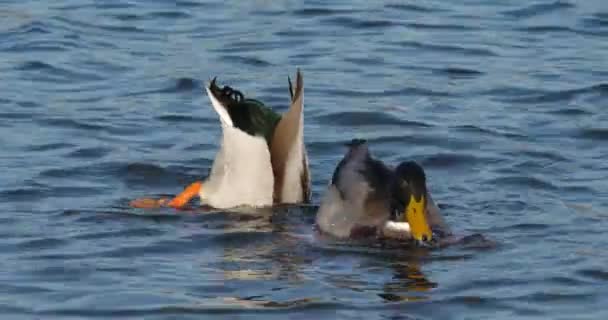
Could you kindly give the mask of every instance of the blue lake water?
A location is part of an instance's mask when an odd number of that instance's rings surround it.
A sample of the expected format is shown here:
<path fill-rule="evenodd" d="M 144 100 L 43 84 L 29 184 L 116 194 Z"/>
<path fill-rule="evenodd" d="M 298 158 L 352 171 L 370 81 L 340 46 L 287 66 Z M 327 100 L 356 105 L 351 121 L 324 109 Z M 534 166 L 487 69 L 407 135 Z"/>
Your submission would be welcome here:
<path fill-rule="evenodd" d="M 608 276 L 608 6 L 605 0 L 569 1 L 538 0 L 372 1 L 84 1 L 8 1 L 0 1 L 0 312 L 2 319 L 199 319 L 208 316 L 229 319 L 257 317 L 264 319 L 514 319 L 607 319 Z M 253 213 L 138 211 L 127 207 L 129 199 L 177 193 L 185 185 L 206 175 L 218 146 L 220 126 L 202 87 L 212 76 L 283 111 L 288 103 L 287 78 L 300 67 L 305 79 L 305 132 L 313 182 L 313 205 Z M 426 168 L 430 188 L 456 234 L 481 234 L 497 244 L 490 246 L 475 241 L 439 250 L 405 250 L 319 241 L 312 230 L 316 206 L 345 148 L 343 143 L 355 137 L 368 139 L 375 155 L 390 163 L 414 158 Z"/>

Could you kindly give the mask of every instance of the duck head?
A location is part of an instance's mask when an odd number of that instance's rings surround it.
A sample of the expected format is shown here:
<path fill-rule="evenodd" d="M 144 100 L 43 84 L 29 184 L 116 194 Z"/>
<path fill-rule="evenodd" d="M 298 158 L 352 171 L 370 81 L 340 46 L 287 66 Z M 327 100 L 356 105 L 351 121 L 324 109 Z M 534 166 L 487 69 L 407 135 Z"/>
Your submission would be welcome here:
<path fill-rule="evenodd" d="M 428 196 L 425 173 L 421 166 L 413 161 L 402 162 L 396 169 L 392 190 L 392 207 L 393 217 L 395 220 L 409 223 L 412 237 L 416 240 L 421 241 L 432 241 L 432 232 L 426 215 Z"/>

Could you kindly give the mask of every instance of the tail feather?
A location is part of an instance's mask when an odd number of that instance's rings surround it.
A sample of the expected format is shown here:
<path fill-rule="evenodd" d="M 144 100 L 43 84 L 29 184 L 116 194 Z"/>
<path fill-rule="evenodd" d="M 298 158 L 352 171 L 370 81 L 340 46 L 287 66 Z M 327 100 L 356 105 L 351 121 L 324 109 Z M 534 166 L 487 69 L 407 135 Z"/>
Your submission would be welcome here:
<path fill-rule="evenodd" d="M 299 69 L 296 76 L 295 89 L 293 86 L 290 78 L 288 78 L 291 103 L 289 110 L 284 114 L 275 129 L 271 145 L 271 150 L 273 170 L 275 178 L 275 201 L 280 202 L 295 202 L 308 201 L 310 194 L 310 181 L 306 151 L 303 139 L 303 78 Z"/>

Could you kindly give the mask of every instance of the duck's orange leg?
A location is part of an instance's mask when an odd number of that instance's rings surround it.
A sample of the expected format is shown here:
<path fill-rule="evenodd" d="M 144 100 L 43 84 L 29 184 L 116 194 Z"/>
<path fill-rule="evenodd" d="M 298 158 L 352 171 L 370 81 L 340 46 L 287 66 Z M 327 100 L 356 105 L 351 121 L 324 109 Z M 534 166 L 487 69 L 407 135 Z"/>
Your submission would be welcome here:
<path fill-rule="evenodd" d="M 199 193 L 202 188 L 202 182 L 198 181 L 191 184 L 187 187 L 182 192 L 172 199 L 164 198 L 157 199 L 147 198 L 142 198 L 136 199 L 130 202 L 131 207 L 147 209 L 157 208 L 165 206 L 176 208 L 181 208 L 185 206 L 192 198 L 199 194 Z"/>
<path fill-rule="evenodd" d="M 193 197 L 197 196 L 202 188 L 202 182 L 198 181 L 191 184 L 187 187 L 182 192 L 167 203 L 168 206 L 176 208 L 180 208 L 187 204 Z"/>

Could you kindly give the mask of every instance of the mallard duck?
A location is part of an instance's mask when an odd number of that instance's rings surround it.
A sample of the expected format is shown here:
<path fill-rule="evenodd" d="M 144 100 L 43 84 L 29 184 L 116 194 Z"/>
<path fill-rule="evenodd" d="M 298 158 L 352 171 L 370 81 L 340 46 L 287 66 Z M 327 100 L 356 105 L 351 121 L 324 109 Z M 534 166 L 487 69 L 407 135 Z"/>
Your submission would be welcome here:
<path fill-rule="evenodd" d="M 349 149 L 334 171 L 331 181 L 321 202 L 316 218 L 316 224 L 321 232 L 338 238 L 381 237 L 429 241 L 438 236 L 448 235 L 450 232 L 431 196 L 426 184 L 426 177 L 423 168 L 414 161 L 403 162 L 393 169 L 371 156 L 366 140 L 356 139 L 347 144 Z"/>
<path fill-rule="evenodd" d="M 303 135 L 303 77 L 298 69 L 294 89 L 290 78 L 288 78 L 291 103 L 288 110 L 282 116 L 258 100 L 245 97 L 243 93 L 228 86 L 219 87 L 214 78 L 205 89 L 213 107 L 219 116 L 222 130 L 221 144 L 213 163 L 209 176 L 204 181 L 191 184 L 181 193 L 173 199 L 139 199 L 131 202 L 131 206 L 145 208 L 162 206 L 183 207 L 194 197 L 199 196 L 201 203 L 217 208 L 232 208 L 242 206 L 262 207 L 277 204 L 290 204 L 310 201 L 310 180 L 307 155 Z"/>

